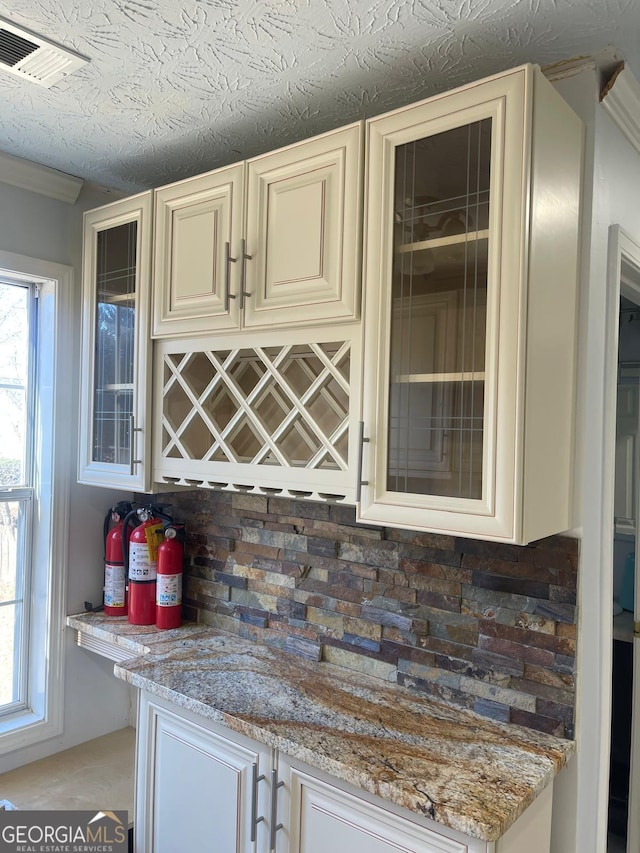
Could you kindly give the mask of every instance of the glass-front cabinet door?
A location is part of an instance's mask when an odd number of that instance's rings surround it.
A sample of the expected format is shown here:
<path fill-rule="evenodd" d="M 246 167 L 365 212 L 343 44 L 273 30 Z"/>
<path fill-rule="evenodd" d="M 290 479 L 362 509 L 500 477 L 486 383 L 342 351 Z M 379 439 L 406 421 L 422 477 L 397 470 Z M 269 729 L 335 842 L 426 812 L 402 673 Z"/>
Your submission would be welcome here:
<path fill-rule="evenodd" d="M 79 481 L 91 484 L 143 490 L 149 489 L 149 399 L 151 395 L 148 352 L 148 317 L 151 234 L 151 191 L 89 212 L 85 215 L 83 289 L 82 401 L 81 405 Z"/>
<path fill-rule="evenodd" d="M 395 150 L 390 324 L 389 339 L 387 486 L 390 491 L 481 500 L 483 488 L 483 442 L 487 332 L 487 296 L 491 201 L 492 118 L 484 118 L 397 146 Z"/>
<path fill-rule="evenodd" d="M 527 67 L 369 121 L 368 128 L 369 159 L 364 290 L 366 294 L 362 468 L 359 519 L 385 524 L 514 541 L 522 541 L 523 453 L 525 384 L 532 369 L 536 381 L 535 354 L 527 350 L 528 309 L 553 312 L 551 281 L 539 286 L 537 268 L 532 269 L 528 228 L 536 226 L 542 213 L 531 188 L 548 187 L 544 164 L 534 172 L 532 156 L 534 139 L 541 154 L 554 160 L 553 172 L 563 168 L 547 141 L 536 136 L 532 123 L 534 97 L 560 99 L 535 68 Z M 574 280 L 556 281 L 571 297 L 557 307 L 563 312 L 574 294 L 577 251 L 577 206 L 575 197 L 565 214 L 573 224 L 573 244 L 569 248 Z M 528 303 L 528 285 L 543 293 L 542 302 Z M 565 329 L 572 344 L 574 318 L 567 309 Z M 571 168 L 574 197 L 579 190 L 579 175 Z M 549 404 L 564 391 L 552 389 Z M 566 400 L 562 404 L 562 417 L 567 421 Z"/>

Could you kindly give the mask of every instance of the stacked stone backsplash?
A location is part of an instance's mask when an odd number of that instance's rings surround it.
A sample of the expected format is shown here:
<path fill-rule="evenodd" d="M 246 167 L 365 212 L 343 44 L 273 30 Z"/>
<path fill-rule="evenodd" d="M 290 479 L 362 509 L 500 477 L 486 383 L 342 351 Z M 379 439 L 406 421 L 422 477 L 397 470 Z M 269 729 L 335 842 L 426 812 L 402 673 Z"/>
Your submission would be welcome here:
<path fill-rule="evenodd" d="M 184 594 L 186 617 L 265 643 L 367 673 L 489 716 L 566 737 L 573 737 L 578 540 L 555 536 L 524 547 L 394 529 L 356 525 L 354 508 L 247 494 L 195 491 L 162 495 L 162 502 L 172 502 L 175 520 L 185 520 L 189 536 Z"/>

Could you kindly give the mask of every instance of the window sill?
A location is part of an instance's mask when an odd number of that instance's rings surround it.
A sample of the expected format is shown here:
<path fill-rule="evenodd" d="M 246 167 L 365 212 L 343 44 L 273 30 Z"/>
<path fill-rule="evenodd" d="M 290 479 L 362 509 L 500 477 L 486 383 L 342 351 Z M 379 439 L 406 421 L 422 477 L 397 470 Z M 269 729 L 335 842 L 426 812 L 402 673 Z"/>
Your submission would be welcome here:
<path fill-rule="evenodd" d="M 63 728 L 60 720 L 48 720 L 30 710 L 26 710 L 12 715 L 4 719 L 0 717 L 0 754 L 11 752 L 62 734 Z"/>

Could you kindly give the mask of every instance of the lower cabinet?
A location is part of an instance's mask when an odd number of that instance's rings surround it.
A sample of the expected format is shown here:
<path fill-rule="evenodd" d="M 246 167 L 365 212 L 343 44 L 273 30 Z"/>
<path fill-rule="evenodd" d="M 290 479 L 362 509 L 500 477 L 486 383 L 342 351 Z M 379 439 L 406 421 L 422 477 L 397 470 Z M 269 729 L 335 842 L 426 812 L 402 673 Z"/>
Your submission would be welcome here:
<path fill-rule="evenodd" d="M 288 799 L 288 815 L 282 810 L 282 820 L 288 827 L 288 853 L 387 853 L 486 853 L 492 846 L 482 841 L 468 838 L 450 830 L 445 830 L 450 837 L 414 822 L 359 794 L 348 793 L 343 784 L 331 781 L 326 777 L 321 778 L 317 771 L 304 770 L 301 765 L 294 765 L 279 757 L 279 778 L 286 780 Z"/>
<path fill-rule="evenodd" d="M 140 693 L 136 772 L 135 853 L 182 853 L 186 851 L 220 853 L 546 853 L 550 850 L 552 784 L 544 791 L 499 841 L 489 842 L 473 838 L 412 813 L 195 714 L 144 692 Z"/>
<path fill-rule="evenodd" d="M 207 853 L 235 853 L 267 850 L 265 821 L 257 819 L 265 814 L 267 803 L 265 780 L 258 781 L 271 764 L 271 750 L 249 739 L 203 720 L 169 704 L 143 694 L 140 700 L 136 771 L 136 814 L 134 826 L 136 853 Z"/>

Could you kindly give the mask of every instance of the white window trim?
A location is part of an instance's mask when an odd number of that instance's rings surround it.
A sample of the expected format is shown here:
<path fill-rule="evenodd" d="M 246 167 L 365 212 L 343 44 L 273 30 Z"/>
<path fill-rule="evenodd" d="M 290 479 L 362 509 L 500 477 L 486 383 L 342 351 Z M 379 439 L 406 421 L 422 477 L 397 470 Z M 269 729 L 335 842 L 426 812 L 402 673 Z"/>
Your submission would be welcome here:
<path fill-rule="evenodd" d="M 31 709 L 0 722 L 0 755 L 62 734 L 64 727 L 64 634 L 68 548 L 70 476 L 72 465 L 69 413 L 73 410 L 73 366 L 72 301 L 73 267 L 12 253 L 0 251 L 0 274 L 41 283 L 40 299 L 51 300 L 54 335 L 53 361 L 50 376 L 52 382 L 53 426 L 48 474 L 51 478 L 49 529 L 45 540 L 34 531 L 35 552 L 42 571 L 35 584 L 41 589 L 44 583 L 48 591 L 47 620 L 37 620 L 40 630 L 45 629 L 45 637 L 40 639 L 46 648 L 39 687 L 39 699 L 34 695 Z"/>

